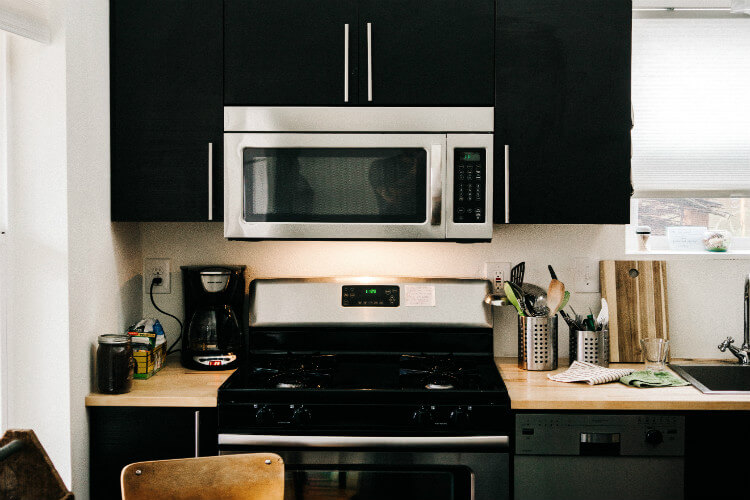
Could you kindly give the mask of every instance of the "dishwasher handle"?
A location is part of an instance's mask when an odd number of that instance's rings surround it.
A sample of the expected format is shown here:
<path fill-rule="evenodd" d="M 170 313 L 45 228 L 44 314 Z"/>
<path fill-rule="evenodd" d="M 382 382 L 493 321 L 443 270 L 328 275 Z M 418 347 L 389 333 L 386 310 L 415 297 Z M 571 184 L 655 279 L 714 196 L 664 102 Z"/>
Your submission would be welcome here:
<path fill-rule="evenodd" d="M 579 453 L 583 456 L 620 456 L 620 433 L 580 433 L 580 444 Z"/>

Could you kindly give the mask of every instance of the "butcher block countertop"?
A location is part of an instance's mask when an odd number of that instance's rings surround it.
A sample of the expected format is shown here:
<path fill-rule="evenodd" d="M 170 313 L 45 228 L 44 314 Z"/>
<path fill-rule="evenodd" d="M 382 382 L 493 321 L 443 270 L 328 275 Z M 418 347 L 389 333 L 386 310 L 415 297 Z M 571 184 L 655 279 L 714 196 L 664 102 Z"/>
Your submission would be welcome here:
<path fill-rule="evenodd" d="M 181 366 L 178 355 L 169 358 L 167 365 L 149 379 L 134 379 L 131 391 L 125 394 L 113 395 L 94 393 L 89 394 L 86 398 L 86 406 L 170 407 L 217 407 L 217 391 L 220 385 L 232 374 L 234 370 L 219 371 L 199 371 L 187 369 Z"/>
<path fill-rule="evenodd" d="M 496 362 L 508 390 L 511 400 L 511 408 L 519 410 L 652 410 L 656 411 L 717 410 L 750 410 L 750 395 L 705 395 L 692 386 L 644 389 L 627 386 L 618 382 L 591 386 L 585 383 L 569 383 L 555 382 L 548 379 L 547 375 L 564 371 L 568 368 L 568 360 L 560 360 L 558 371 L 528 371 L 518 368 L 516 358 L 496 358 Z M 609 367 L 643 369 L 643 363 L 616 363 Z M 678 364 L 699 363 L 721 363 L 726 361 L 704 360 L 672 360 Z"/>
<path fill-rule="evenodd" d="M 683 387 L 640 389 L 623 385 L 618 382 L 594 386 L 583 383 L 565 383 L 549 381 L 547 374 L 567 370 L 567 360 L 561 360 L 559 369 L 555 372 L 540 372 L 525 371 L 518 368 L 516 358 L 496 358 L 496 362 L 508 389 L 512 408 L 519 410 L 652 410 L 657 411 L 680 410 L 750 410 L 750 396 L 738 395 L 705 395 L 691 386 Z M 188 370 L 180 366 L 178 358 L 174 356 L 160 372 L 146 380 L 134 380 L 132 391 L 122 395 L 89 394 L 86 398 L 86 406 L 174 407 L 215 407 L 217 403 L 217 389 L 231 374 L 233 370 L 212 372 Z M 642 368 L 643 364 L 617 364 L 612 366 L 637 369 Z"/>

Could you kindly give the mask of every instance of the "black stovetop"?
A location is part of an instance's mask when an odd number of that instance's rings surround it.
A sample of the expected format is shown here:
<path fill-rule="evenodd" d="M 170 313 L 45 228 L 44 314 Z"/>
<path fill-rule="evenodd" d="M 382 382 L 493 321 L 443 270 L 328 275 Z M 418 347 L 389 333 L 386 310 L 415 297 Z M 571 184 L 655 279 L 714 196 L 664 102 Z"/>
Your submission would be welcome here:
<path fill-rule="evenodd" d="M 267 353 L 250 355 L 242 365 L 219 389 L 219 401 L 250 401 L 272 397 L 274 401 L 289 400 L 289 402 L 303 401 L 346 402 L 350 401 L 365 402 L 383 402 L 417 398 L 423 402 L 451 400 L 469 404 L 493 400 L 500 401 L 507 397 L 507 391 L 492 357 L 484 355 L 420 354 L 368 354 Z"/>

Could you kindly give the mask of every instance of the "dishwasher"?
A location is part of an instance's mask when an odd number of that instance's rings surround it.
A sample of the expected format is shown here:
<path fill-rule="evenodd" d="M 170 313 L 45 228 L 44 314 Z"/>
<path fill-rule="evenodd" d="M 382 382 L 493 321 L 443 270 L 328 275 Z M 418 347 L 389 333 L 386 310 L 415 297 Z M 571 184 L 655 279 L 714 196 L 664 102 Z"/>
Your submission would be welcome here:
<path fill-rule="evenodd" d="M 516 414 L 514 470 L 514 499 L 519 500 L 616 499 L 639 500 L 684 498 L 685 416 L 657 414 L 573 414 L 546 413 L 544 414 Z"/>

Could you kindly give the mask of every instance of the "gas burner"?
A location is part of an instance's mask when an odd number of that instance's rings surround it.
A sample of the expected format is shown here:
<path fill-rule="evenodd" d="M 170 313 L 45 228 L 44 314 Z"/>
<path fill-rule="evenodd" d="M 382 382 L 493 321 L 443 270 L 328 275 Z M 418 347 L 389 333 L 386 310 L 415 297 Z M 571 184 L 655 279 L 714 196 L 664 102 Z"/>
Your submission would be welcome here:
<path fill-rule="evenodd" d="M 335 366 L 335 356 L 315 354 L 309 355 L 298 355 L 289 353 L 285 355 L 281 354 L 268 356 L 256 364 L 253 369 L 253 376 L 258 379 L 261 385 L 267 388 L 290 389 L 299 389 L 322 388 L 327 386 Z"/>
<path fill-rule="evenodd" d="M 454 389 L 454 386 L 451 384 L 446 384 L 428 383 L 425 387 L 426 389 L 433 390 L 447 390 Z"/>
<path fill-rule="evenodd" d="M 428 390 L 440 391 L 462 389 L 473 389 L 478 387 L 479 381 L 479 376 L 475 369 L 462 367 L 451 353 L 443 355 L 401 355 L 399 376 L 402 387 L 406 389 L 417 389 L 424 388 Z"/>

